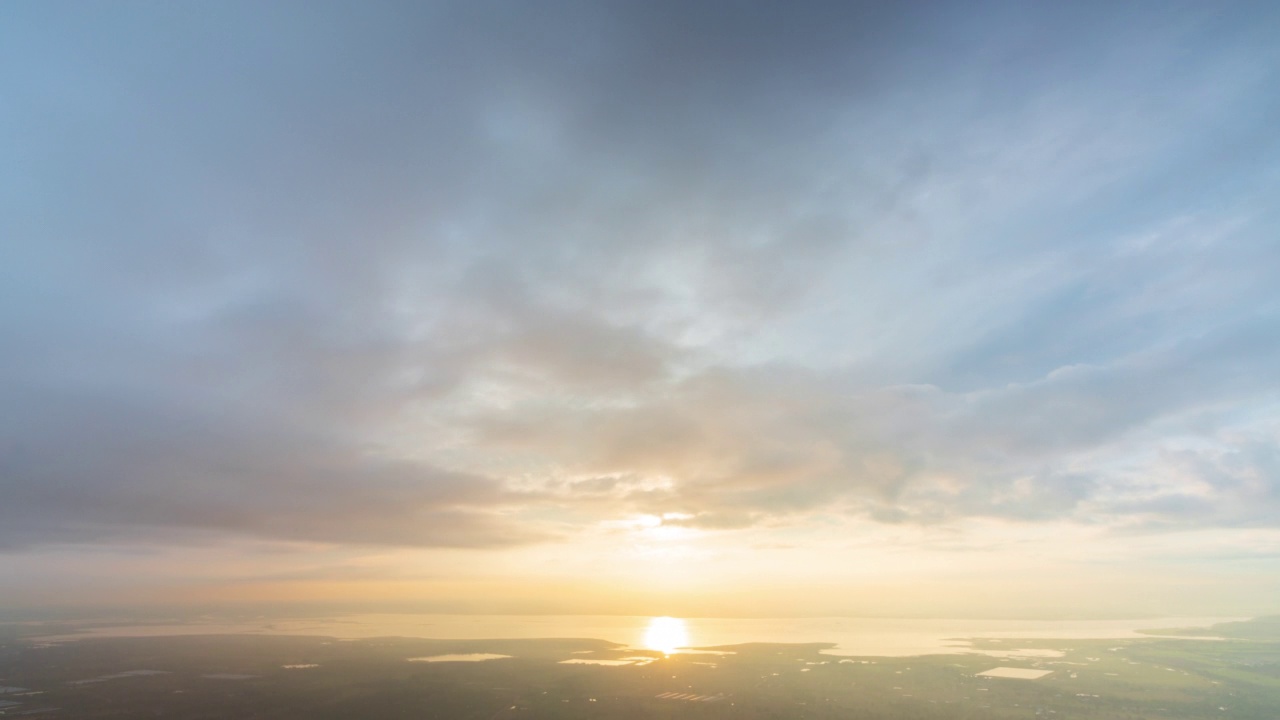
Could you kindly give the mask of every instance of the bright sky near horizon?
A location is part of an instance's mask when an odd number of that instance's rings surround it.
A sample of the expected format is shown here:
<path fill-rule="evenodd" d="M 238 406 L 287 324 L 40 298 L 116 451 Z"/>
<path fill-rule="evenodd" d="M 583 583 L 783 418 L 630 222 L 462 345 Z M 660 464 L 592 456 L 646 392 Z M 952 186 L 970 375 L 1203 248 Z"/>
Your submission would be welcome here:
<path fill-rule="evenodd" d="M 0 606 L 275 601 L 418 604 L 431 610 L 695 615 L 1256 614 L 1280 609 L 1280 4 L 1272 2 L 752 2 L 702 1 L 81 3 L 9 0 L 0 13 Z"/>

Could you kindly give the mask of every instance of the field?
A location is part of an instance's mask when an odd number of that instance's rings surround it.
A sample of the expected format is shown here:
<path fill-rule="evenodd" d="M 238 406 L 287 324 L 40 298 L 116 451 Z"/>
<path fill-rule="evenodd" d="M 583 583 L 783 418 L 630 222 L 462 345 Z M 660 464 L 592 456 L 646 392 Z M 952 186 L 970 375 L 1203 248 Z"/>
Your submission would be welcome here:
<path fill-rule="evenodd" d="M 589 639 L 450 641 L 388 638 L 344 642 L 322 637 L 226 636 L 97 639 L 47 645 L 11 636 L 0 642 L 0 702 L 0 715 L 60 718 L 421 718 L 503 720 L 523 718 L 889 718 L 900 719 L 1035 718 L 1107 720 L 1171 719 L 1275 720 L 1280 703 L 1280 641 L 1241 632 L 1231 639 L 1211 640 L 1172 636 L 1133 640 L 975 640 L 975 649 L 991 653 L 900 658 L 850 658 L 824 654 L 825 644 L 750 644 L 668 656 Z M 512 656 L 471 662 L 409 662 L 413 658 L 476 653 Z M 1051 671 L 1036 680 L 978 675 L 998 667 Z M 629 660 L 624 666 L 564 662 L 574 660 Z"/>

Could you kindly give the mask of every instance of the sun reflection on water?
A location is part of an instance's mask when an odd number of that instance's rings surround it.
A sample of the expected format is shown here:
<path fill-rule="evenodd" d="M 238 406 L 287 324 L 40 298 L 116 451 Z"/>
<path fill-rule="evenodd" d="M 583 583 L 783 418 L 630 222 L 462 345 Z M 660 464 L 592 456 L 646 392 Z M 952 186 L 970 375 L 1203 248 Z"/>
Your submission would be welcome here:
<path fill-rule="evenodd" d="M 645 633 L 644 644 L 648 649 L 655 650 L 669 655 L 678 649 L 687 646 L 689 642 L 685 622 L 681 619 L 663 616 L 652 618 Z"/>

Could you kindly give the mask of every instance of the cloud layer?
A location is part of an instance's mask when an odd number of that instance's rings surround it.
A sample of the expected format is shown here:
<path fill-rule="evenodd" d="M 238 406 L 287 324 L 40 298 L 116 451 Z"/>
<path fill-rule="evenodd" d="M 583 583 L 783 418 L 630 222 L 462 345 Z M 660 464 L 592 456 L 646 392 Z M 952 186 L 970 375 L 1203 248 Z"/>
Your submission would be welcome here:
<path fill-rule="evenodd" d="M 1280 293 L 1275 288 L 1280 92 L 1275 10 L 1262 3 L 1211 11 L 1198 4 L 943 5 L 564 2 L 547 4 L 239 3 L 176 10 L 129 3 L 76 9 L 13 2 L 0 9 L 0 251 L 0 549 L 211 533 L 323 543 L 491 548 L 570 539 L 583 527 L 643 512 L 698 529 L 776 528 L 824 514 L 894 523 L 942 524 L 983 517 L 1079 523 L 1135 532 L 1181 527 L 1275 527 L 1280 518 Z"/>

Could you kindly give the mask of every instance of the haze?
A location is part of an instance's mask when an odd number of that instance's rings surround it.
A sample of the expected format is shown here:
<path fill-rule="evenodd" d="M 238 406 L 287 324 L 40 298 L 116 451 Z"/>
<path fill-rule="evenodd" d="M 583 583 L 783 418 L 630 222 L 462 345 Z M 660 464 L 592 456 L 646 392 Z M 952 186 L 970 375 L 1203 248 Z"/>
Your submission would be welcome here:
<path fill-rule="evenodd" d="M 1276 3 L 1096 3 L 370 2 L 64 3 L 10 0 L 0 8 L 0 606 L 17 607 L 336 605 L 470 612 L 734 616 L 839 615 L 993 616 L 1250 615 L 1276 611 L 1280 581 L 1280 9 Z"/>

